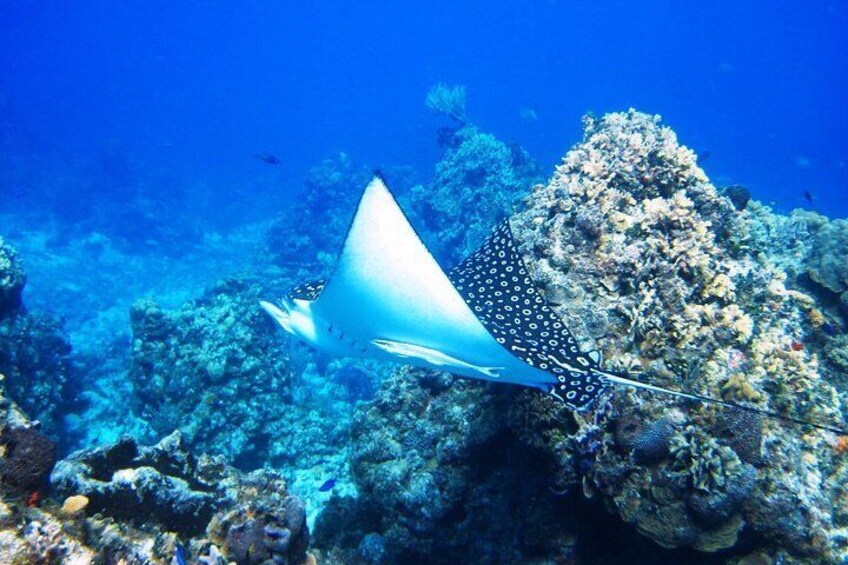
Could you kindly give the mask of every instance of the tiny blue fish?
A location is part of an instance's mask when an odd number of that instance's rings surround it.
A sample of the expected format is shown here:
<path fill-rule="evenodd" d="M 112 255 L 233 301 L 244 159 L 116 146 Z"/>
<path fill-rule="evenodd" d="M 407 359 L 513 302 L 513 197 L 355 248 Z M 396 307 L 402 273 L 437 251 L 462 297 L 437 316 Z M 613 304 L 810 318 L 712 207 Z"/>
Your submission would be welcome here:
<path fill-rule="evenodd" d="M 175 544 L 174 563 L 177 565 L 186 565 L 188 561 L 187 560 L 187 551 L 183 545 L 178 542 Z"/>
<path fill-rule="evenodd" d="M 837 332 L 837 330 L 835 326 L 831 323 L 827 322 L 822 327 L 822 329 L 826 335 L 831 336 L 835 336 Z"/>
<path fill-rule="evenodd" d="M 337 481 L 333 478 L 332 478 L 323 483 L 319 488 L 318 490 L 321 492 L 327 492 L 331 490 L 335 485 Z"/>
<path fill-rule="evenodd" d="M 272 154 L 268 153 L 260 153 L 253 156 L 266 164 L 273 165 L 279 165 L 281 162 L 279 158 Z"/>

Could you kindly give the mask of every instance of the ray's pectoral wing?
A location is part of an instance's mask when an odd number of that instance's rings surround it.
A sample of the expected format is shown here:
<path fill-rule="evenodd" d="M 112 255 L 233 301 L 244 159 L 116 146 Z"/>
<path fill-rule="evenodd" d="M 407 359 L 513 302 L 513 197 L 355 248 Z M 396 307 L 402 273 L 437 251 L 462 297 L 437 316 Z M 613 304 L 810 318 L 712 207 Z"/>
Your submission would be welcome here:
<path fill-rule="evenodd" d="M 449 277 L 454 286 L 481 322 L 500 345 L 527 364 L 553 375 L 557 382 L 550 388 L 553 394 L 575 408 L 587 407 L 608 386 L 604 378 L 598 374 L 599 358 L 596 351 L 584 354 L 580 351 L 576 340 L 566 325 L 541 294 L 531 277 L 517 248 L 508 220 L 504 220 L 480 248 L 449 272 Z"/>
<path fill-rule="evenodd" d="M 341 329 L 353 338 L 368 343 L 379 341 L 407 344 L 420 348 L 417 353 L 434 350 L 445 357 L 481 367 L 502 367 L 504 359 L 488 332 L 482 325 L 419 238 L 380 177 L 376 175 L 369 184 L 361 199 L 333 274 L 312 306 L 312 310 L 320 319 Z"/>

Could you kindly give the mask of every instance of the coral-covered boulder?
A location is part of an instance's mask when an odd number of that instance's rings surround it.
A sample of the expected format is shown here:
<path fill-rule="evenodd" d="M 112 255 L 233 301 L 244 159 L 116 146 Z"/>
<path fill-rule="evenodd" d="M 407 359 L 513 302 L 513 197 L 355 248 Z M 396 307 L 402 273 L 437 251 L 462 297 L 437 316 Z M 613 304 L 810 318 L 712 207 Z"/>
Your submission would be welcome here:
<path fill-rule="evenodd" d="M 15 250 L 0 238 L 0 373 L 3 377 L 10 396 L 24 408 L 30 416 L 39 421 L 46 432 L 55 433 L 59 429 L 62 409 L 66 406 L 66 383 L 71 370 L 68 358 L 71 348 L 69 341 L 62 328 L 62 322 L 48 315 L 28 313 L 21 300 L 21 295 L 26 279 L 20 260 Z"/>
<path fill-rule="evenodd" d="M 361 495 L 358 500 L 334 498 L 316 523 L 315 536 L 319 547 L 340 550 L 339 561 L 372 563 L 457 562 L 517 563 L 534 554 L 564 559 L 572 557 L 569 541 L 574 531 L 564 527 L 559 518 L 569 514 L 567 499 L 549 491 L 551 460 L 525 445 L 509 431 L 508 405 L 516 387 L 496 388 L 426 371 L 403 369 L 388 380 L 372 403 L 358 410 L 351 432 L 354 449 L 351 462 L 355 481 Z"/>
<path fill-rule="evenodd" d="M 89 499 L 88 510 L 93 513 L 100 512 L 118 519 L 157 523 L 168 529 L 190 535 L 203 532 L 222 500 L 214 484 L 203 479 L 196 462 L 186 451 L 179 434 L 175 433 L 152 448 L 142 448 L 129 438 L 112 445 L 78 452 L 57 464 L 50 481 L 59 496 L 84 495 Z"/>
<path fill-rule="evenodd" d="M 25 284 L 26 278 L 15 249 L 9 245 L 5 243 L 2 237 L 0 237 L 0 319 L 10 315 L 22 305 L 21 294 Z"/>
<path fill-rule="evenodd" d="M 712 187 L 694 156 L 658 118 L 633 111 L 584 120 L 584 140 L 567 153 L 548 185 L 536 187 L 527 199 L 528 209 L 513 218 L 513 229 L 536 280 L 585 349 L 602 350 L 611 368 L 643 371 L 642 381 L 747 404 L 798 418 L 837 425 L 844 420 L 837 391 L 823 377 L 815 349 L 797 345 L 814 330 L 816 299 L 789 285 L 789 276 L 760 243 L 763 212 L 751 214 Z M 628 437 L 628 427 L 610 423 L 585 482 L 588 491 L 602 496 L 616 513 L 640 532 L 667 547 L 693 547 L 707 552 L 734 547 L 743 531 L 755 532 L 770 551 L 784 550 L 799 555 L 833 556 L 839 544 L 829 546 L 822 540 L 834 538 L 832 486 L 845 480 L 829 446 L 834 436 L 760 418 L 743 422 L 750 430 L 728 429 L 728 412 L 703 405 L 682 405 L 674 398 L 615 390 L 615 418 L 641 422 L 664 421 L 674 414 L 674 427 L 648 425 L 639 441 Z M 766 514 L 780 513 L 785 503 L 779 492 L 793 492 L 797 512 L 783 521 L 763 520 Z M 768 466 L 759 466 L 761 446 L 768 446 Z M 799 537 L 798 531 L 817 533 Z"/>
<path fill-rule="evenodd" d="M 133 335 L 132 364 L 129 375 L 134 387 L 134 407 L 159 434 L 166 434 L 179 427 L 190 446 L 205 452 L 223 454 L 245 466 L 258 466 L 268 459 L 269 426 L 286 417 L 286 397 L 290 404 L 292 375 L 288 363 L 288 355 L 280 340 L 278 329 L 257 305 L 260 294 L 259 287 L 240 281 L 230 280 L 222 283 L 204 296 L 174 311 L 163 310 L 153 300 L 140 300 L 134 304 L 131 313 Z"/>

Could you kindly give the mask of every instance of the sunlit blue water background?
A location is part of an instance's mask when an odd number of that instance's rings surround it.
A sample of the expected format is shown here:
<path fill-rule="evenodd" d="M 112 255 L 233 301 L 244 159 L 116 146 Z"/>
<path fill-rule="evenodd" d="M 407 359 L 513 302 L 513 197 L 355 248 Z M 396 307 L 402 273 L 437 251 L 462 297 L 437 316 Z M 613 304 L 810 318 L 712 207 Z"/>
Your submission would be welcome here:
<path fill-rule="evenodd" d="M 110 151 L 126 152 L 136 173 L 155 171 L 182 185 L 203 180 L 213 197 L 254 186 L 259 167 L 250 154 L 270 150 L 282 159 L 276 193 L 296 186 L 306 169 L 324 156 L 340 150 L 369 165 L 409 164 L 427 176 L 437 155 L 432 133 L 435 120 L 421 104 L 428 87 L 439 81 L 466 85 L 472 121 L 503 139 L 518 141 L 548 168 L 579 138 L 581 114 L 634 108 L 662 115 L 686 144 L 710 157 L 703 165 L 716 183 L 742 183 L 761 199 L 783 210 L 808 205 L 802 194 L 809 190 L 819 211 L 835 216 L 848 216 L 848 39 L 848 6 L 843 2 L 786 3 L 717 1 L 708 3 L 632 2 L 274 2 L 251 4 L 220 2 L 121 2 L 7 2 L 0 10 L 0 112 L 4 150 L 58 170 L 73 163 L 97 163 Z M 259 216 L 268 213 L 262 203 L 280 201 L 266 186 L 249 190 Z M 102 186 L 79 187 L 78 199 L 96 204 L 98 192 L 114 190 L 105 180 Z M 33 186 L 27 205 L 38 206 L 38 186 Z M 533 109 L 538 120 L 522 119 L 521 108 Z M 3 195 L 13 187 L 3 178 Z"/>

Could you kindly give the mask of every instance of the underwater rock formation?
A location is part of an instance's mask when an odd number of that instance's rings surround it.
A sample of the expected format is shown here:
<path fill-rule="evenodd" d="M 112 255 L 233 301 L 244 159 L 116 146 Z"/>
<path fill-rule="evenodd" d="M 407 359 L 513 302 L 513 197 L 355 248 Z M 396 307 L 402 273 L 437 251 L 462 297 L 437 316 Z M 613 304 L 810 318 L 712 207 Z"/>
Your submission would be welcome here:
<path fill-rule="evenodd" d="M 0 453 L 0 563 L 173 563 L 177 551 L 182 551 L 187 562 L 220 565 L 234 561 L 251 565 L 269 562 L 293 565 L 315 562 L 306 552 L 310 540 L 303 505 L 287 491 L 286 481 L 270 469 L 243 474 L 224 463 L 222 457 L 195 456 L 188 452 L 178 431 L 152 447 L 141 446 L 130 439 L 99 448 L 78 452 L 57 464 L 51 476 L 52 490 L 48 498 L 43 490 L 28 492 L 33 487 L 43 488 L 52 460 L 52 449 L 19 407 L 5 397 L 5 390 L 0 385 L 0 438 L 7 448 Z M 252 538 L 250 552 L 237 540 L 245 524 L 260 524 L 260 533 Z M 20 449 L 28 449 L 24 456 L 15 452 Z"/>
<path fill-rule="evenodd" d="M 219 463 L 204 459 L 200 464 L 187 451 L 178 431 L 151 448 L 140 447 L 132 438 L 126 438 L 114 444 L 77 452 L 58 463 L 51 477 L 52 485 L 58 497 L 81 495 L 88 499 L 87 512 L 99 513 L 125 521 L 135 520 L 138 525 L 154 523 L 166 529 L 187 536 L 198 535 L 204 531 L 213 514 L 227 499 L 219 491 L 221 487 L 219 475 L 206 476 L 210 464 L 213 471 L 220 471 Z"/>
<path fill-rule="evenodd" d="M 189 445 L 208 452 L 218 452 L 223 448 L 230 460 L 247 459 L 263 460 L 268 455 L 261 450 L 267 445 L 268 426 L 281 417 L 279 408 L 289 393 L 291 375 L 288 369 L 286 352 L 281 349 L 273 328 L 255 307 L 258 290 L 245 282 L 229 279 L 213 289 L 204 297 L 186 304 L 181 309 L 171 312 L 163 310 L 152 300 L 144 299 L 135 303 L 130 314 L 133 333 L 132 362 L 129 377 L 134 386 L 134 406 L 159 435 L 180 428 Z"/>
<path fill-rule="evenodd" d="M 318 520 L 315 534 L 318 545 L 341 563 L 414 563 L 430 558 L 435 562 L 518 563 L 527 555 L 571 556 L 571 531 L 563 527 L 562 516 L 568 515 L 568 501 L 548 491 L 550 463 L 544 455 L 529 449 L 510 433 L 505 415 L 516 388 L 488 386 L 418 369 L 401 369 L 386 382 L 375 400 L 358 411 L 351 432 L 353 444 L 352 471 L 360 493 L 358 501 L 333 499 Z"/>
<path fill-rule="evenodd" d="M 65 387 L 70 369 L 68 358 L 71 347 L 62 329 L 62 322 L 46 314 L 35 314 L 27 312 L 21 296 L 26 280 L 23 268 L 15 250 L 0 238 L 0 378 L 4 379 L 10 395 L 41 423 L 46 431 L 54 433 L 60 425 L 60 415 L 67 402 Z"/>
<path fill-rule="evenodd" d="M 786 285 L 787 275 L 764 254 L 754 254 L 743 244 L 754 222 L 711 186 L 691 150 L 679 145 L 672 130 L 659 124 L 659 118 L 632 111 L 584 120 L 584 141 L 569 151 L 547 187 L 537 187 L 527 199 L 528 210 L 513 218 L 514 230 L 537 281 L 586 349 L 600 349 L 618 369 L 640 368 L 651 383 L 752 404 L 794 417 L 829 423 L 843 422 L 839 395 L 821 375 L 817 354 L 791 345 L 810 331 L 810 317 L 816 299 Z M 829 555 L 838 545 L 831 516 L 835 506 L 829 490 L 842 482 L 831 451 L 832 434 L 809 431 L 771 420 L 762 420 L 762 434 L 743 439 L 722 437 L 721 410 L 696 404 L 679 413 L 671 442 L 671 455 L 646 469 L 634 464 L 630 453 L 617 449 L 611 433 L 605 437 L 587 481 L 623 519 L 665 547 L 691 546 L 704 551 L 733 547 L 741 531 L 756 532 L 770 546 L 802 556 Z M 650 421 L 667 416 L 674 399 L 617 390 L 614 399 L 615 413 Z M 773 522 L 762 518 L 788 504 L 788 494 L 799 511 L 793 521 Z M 741 459 L 753 460 L 761 441 L 770 465 L 756 469 Z"/>
<path fill-rule="evenodd" d="M 149 299 L 137 301 L 131 312 L 133 339 L 129 377 L 132 387 L 129 398 L 136 414 L 146 420 L 159 438 L 178 428 L 191 450 L 224 456 L 228 462 L 245 471 L 269 466 L 283 473 L 308 506 L 310 524 L 330 494 L 318 490 L 327 479 L 335 478 L 335 493 L 352 493 L 347 460 L 349 431 L 356 402 L 370 399 L 384 368 L 371 369 L 376 363 L 353 366 L 344 361 L 315 358 L 304 345 L 287 340 L 272 321 L 258 307 L 258 297 L 270 295 L 267 283 L 283 289 L 286 283 L 232 279 L 223 281 L 200 297 L 174 310 L 165 310 Z"/>
<path fill-rule="evenodd" d="M 248 564 L 266 562 L 300 564 L 305 560 L 309 536 L 304 508 L 298 499 L 288 494 L 286 483 L 280 475 L 268 469 L 242 474 L 224 463 L 223 458 L 204 455 L 196 458 L 187 449 L 178 431 L 153 446 L 145 447 L 128 438 L 109 446 L 78 452 L 57 464 L 51 479 L 55 492 L 61 497 L 83 494 L 87 499 L 86 513 L 98 513 L 120 522 L 147 528 L 153 525 L 184 538 L 201 538 L 205 535 L 230 560 Z"/>

